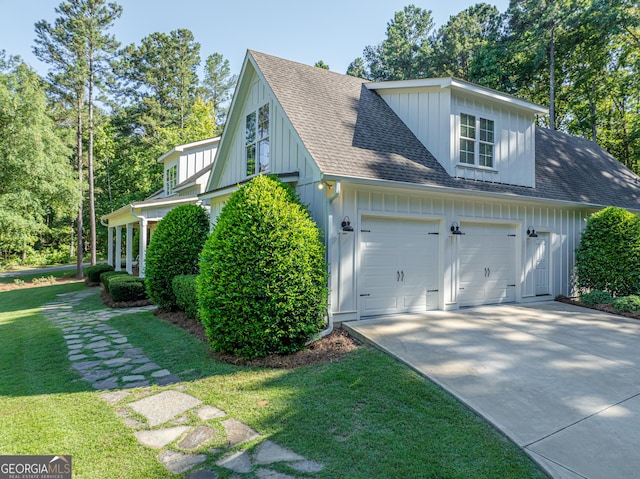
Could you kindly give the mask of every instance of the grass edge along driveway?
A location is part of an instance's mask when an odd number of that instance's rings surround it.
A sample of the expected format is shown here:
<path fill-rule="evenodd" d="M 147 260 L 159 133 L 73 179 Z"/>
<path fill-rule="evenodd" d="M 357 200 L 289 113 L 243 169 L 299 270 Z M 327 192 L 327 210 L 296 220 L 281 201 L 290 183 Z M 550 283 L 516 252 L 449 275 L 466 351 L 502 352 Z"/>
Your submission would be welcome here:
<path fill-rule="evenodd" d="M 108 323 L 127 336 L 134 347 L 142 347 L 147 356 L 182 377 L 184 391 L 220 408 L 268 438 L 326 466 L 315 478 L 533 478 L 546 477 L 526 454 L 496 430 L 440 388 L 382 353 L 362 346 L 340 361 L 289 370 L 243 368 L 220 363 L 210 357 L 207 346 L 182 330 L 145 312 L 112 318 Z M 43 317 L 39 308 L 60 293 L 84 289 L 80 283 L 1 292 L 0 298 L 0 454 L 72 454 L 75 478 L 148 478 L 181 477 L 167 472 L 156 458 L 160 451 L 147 448 L 137 443 L 132 429 L 124 424 L 115 407 L 109 405 L 71 369 L 62 333 Z M 93 310 L 100 307 L 98 295 L 92 295 L 79 307 Z"/>

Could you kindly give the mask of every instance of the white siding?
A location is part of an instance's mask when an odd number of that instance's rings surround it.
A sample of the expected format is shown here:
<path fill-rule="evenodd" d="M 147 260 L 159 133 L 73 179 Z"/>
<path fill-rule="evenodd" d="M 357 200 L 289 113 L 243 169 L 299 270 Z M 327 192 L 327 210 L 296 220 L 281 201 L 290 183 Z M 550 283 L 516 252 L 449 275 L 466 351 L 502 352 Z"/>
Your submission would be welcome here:
<path fill-rule="evenodd" d="M 584 224 L 584 218 L 594 211 L 583 209 L 569 209 L 559 206 L 530 202 L 475 198 L 422 191 L 409 191 L 405 189 L 381 188 L 341 184 L 341 195 L 330 204 L 328 245 L 330 250 L 331 296 L 332 311 L 342 320 L 357 319 L 359 306 L 358 275 L 361 268 L 359 248 L 360 240 L 360 221 L 363 216 L 379 216 L 417 218 L 439 221 L 440 227 L 439 244 L 442 266 L 439 275 L 439 309 L 457 308 L 460 276 L 458 256 L 457 238 L 449 234 L 449 226 L 456 221 L 464 232 L 464 224 L 510 225 L 515 234 L 515 301 L 536 300 L 533 240 L 525 234 L 529 225 L 539 233 L 549 234 L 549 297 L 572 294 L 574 255 Z M 340 222 L 348 215 L 354 228 L 352 233 L 341 232 Z"/>

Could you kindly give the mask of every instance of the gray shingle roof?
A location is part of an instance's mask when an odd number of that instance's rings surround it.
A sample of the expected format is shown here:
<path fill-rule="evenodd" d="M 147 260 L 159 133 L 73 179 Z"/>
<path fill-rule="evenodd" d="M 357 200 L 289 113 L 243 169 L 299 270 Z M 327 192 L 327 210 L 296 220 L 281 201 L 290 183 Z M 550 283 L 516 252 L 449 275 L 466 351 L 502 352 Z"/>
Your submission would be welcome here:
<path fill-rule="evenodd" d="M 557 200 L 608 206 L 613 205 L 640 210 L 640 186 L 638 177 L 604 150 L 592 142 L 542 128 L 536 129 L 536 187 L 532 188 L 452 178 L 378 94 L 364 87 L 365 80 L 286 60 L 254 51 L 249 51 L 304 144 L 324 174 L 348 177 L 391 181 Z"/>

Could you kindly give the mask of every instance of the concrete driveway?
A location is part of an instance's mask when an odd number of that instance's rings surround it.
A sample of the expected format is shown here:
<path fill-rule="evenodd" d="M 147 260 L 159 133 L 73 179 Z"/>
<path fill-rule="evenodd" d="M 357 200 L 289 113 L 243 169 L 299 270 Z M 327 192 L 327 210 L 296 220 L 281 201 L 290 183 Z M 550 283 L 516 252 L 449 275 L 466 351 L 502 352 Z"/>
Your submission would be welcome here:
<path fill-rule="evenodd" d="M 373 343 L 437 383 L 499 428 L 555 478 L 640 478 L 640 322 L 553 301 L 526 304 L 486 306 L 449 312 L 436 311 L 417 315 L 390 316 L 342 324 L 355 336 Z"/>

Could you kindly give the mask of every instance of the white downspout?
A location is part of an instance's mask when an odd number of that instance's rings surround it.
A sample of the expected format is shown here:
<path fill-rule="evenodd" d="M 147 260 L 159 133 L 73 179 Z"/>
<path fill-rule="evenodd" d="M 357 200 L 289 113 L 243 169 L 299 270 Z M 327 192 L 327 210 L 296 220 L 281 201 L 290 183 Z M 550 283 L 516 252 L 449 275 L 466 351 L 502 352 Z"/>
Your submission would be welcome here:
<path fill-rule="evenodd" d="M 333 209 L 332 202 L 340 195 L 340 181 L 335 181 L 335 191 L 327 198 L 329 210 L 328 213 L 329 226 L 328 237 L 330 239 L 332 235 L 332 231 L 334 227 L 333 216 Z M 318 334 L 320 338 L 327 336 L 333 331 L 333 317 L 331 304 L 329 304 L 327 308 L 327 315 L 328 321 L 327 328 Z M 327 249 L 327 262 L 329 266 L 332 264 L 331 259 L 331 246 L 328 240 Z M 331 278 L 328 274 L 327 285 L 327 289 L 330 295 L 331 287 Z"/>

